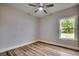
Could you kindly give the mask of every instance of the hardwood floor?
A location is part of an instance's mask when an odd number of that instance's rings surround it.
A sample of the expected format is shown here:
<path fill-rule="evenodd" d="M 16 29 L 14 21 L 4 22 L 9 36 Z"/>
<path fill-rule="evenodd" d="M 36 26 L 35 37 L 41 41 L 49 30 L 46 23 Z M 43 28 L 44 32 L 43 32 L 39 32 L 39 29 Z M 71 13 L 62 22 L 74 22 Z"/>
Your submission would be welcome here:
<path fill-rule="evenodd" d="M 0 56 L 79 56 L 79 51 L 77 51 L 65 48 L 60 47 L 50 44 L 49 44 L 42 42 L 37 42 L 35 43 L 21 47 L 13 50 L 7 51 L 9 52 L 0 53 Z"/>

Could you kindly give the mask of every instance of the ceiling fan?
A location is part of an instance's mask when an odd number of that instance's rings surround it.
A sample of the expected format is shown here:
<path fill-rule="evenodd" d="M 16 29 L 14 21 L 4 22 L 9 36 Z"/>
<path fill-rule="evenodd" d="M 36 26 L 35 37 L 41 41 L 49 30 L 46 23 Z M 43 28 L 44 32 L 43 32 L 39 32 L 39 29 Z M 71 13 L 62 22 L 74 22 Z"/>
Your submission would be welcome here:
<path fill-rule="evenodd" d="M 55 6 L 53 5 L 55 4 L 48 4 L 48 5 L 43 3 L 39 3 L 33 4 L 29 3 L 28 5 L 30 6 L 37 7 L 37 9 L 35 9 L 34 13 L 37 13 L 39 11 L 44 11 L 47 15 L 47 11 L 44 9 L 51 7 Z"/>

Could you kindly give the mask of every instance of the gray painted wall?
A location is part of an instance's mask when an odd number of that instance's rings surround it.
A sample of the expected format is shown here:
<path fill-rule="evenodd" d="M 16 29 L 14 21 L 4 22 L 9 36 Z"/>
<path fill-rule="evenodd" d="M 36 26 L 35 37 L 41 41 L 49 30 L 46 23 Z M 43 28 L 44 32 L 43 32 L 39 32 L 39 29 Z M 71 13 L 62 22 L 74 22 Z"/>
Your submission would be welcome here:
<path fill-rule="evenodd" d="M 78 13 L 77 9 L 79 9 L 77 7 L 73 7 L 59 12 L 57 12 L 51 15 L 45 17 L 40 20 L 41 24 L 40 22 L 41 29 L 40 27 L 40 39 L 44 41 L 53 42 L 60 43 L 58 44 L 68 45 L 72 46 L 77 47 L 79 46 L 77 41 L 72 40 L 60 39 L 59 38 L 59 22 L 62 17 L 72 16 L 76 15 L 77 17 Z M 78 20 L 77 18 L 76 21 Z M 78 40 L 78 39 L 77 38 L 77 40 Z"/>
<path fill-rule="evenodd" d="M 26 14 L 25 13 L 18 10 L 10 7 L 9 6 L 5 6 L 1 5 L 3 6 L 0 5 L 0 50 L 12 47 L 13 46 L 21 45 L 22 44 L 32 41 L 36 40 L 37 30 L 37 24 L 38 20 L 35 18 Z"/>
<path fill-rule="evenodd" d="M 16 9 L 9 6 L 6 6 L 0 5 L 0 50 L 1 50 L 12 47 L 12 46 L 16 46 L 22 44 L 27 43 L 31 41 L 37 40 L 38 39 L 51 42 L 55 42 L 60 43 L 66 45 L 74 46 L 78 46 L 78 42 L 77 41 L 65 40 L 64 39 L 62 40 L 59 39 L 59 22 L 60 18 L 65 17 L 63 16 L 67 16 L 78 15 L 77 11 L 77 7 L 73 7 L 59 12 L 57 12 L 51 15 L 45 17 L 39 20 L 38 20 L 35 18 L 29 15 L 28 15 L 25 13 L 21 11 Z"/>

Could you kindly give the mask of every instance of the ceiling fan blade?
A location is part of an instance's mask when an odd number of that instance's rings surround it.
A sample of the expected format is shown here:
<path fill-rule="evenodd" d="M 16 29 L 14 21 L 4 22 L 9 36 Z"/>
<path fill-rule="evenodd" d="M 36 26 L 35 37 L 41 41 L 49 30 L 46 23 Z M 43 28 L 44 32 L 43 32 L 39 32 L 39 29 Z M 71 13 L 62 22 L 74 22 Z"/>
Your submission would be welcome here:
<path fill-rule="evenodd" d="M 50 5 L 46 5 L 46 7 L 53 7 L 55 5 L 53 4 L 48 4 Z"/>
<path fill-rule="evenodd" d="M 47 15 L 47 11 L 46 10 L 42 10 L 46 13 Z"/>
<path fill-rule="evenodd" d="M 30 4 L 27 4 L 30 6 L 34 6 L 35 8 L 36 5 L 28 3 Z"/>
<path fill-rule="evenodd" d="M 38 9 L 33 12 L 37 13 L 38 11 Z"/>

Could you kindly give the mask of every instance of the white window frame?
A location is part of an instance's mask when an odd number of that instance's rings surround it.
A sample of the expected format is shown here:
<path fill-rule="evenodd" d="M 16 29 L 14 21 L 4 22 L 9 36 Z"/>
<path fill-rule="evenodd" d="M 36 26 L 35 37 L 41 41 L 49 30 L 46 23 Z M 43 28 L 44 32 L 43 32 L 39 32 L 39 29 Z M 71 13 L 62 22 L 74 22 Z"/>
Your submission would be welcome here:
<path fill-rule="evenodd" d="M 78 31 L 77 28 L 78 30 L 77 24 L 78 26 L 78 22 L 77 19 L 78 21 L 78 16 L 76 14 L 75 16 L 71 16 L 65 17 L 60 18 L 59 23 L 59 39 L 65 40 L 63 39 L 68 40 L 77 40 Z M 61 38 L 61 33 L 60 26 L 60 22 L 62 19 L 69 18 L 69 17 L 73 17 L 75 22 L 74 27 L 74 38 L 70 39 L 72 38 Z"/>

